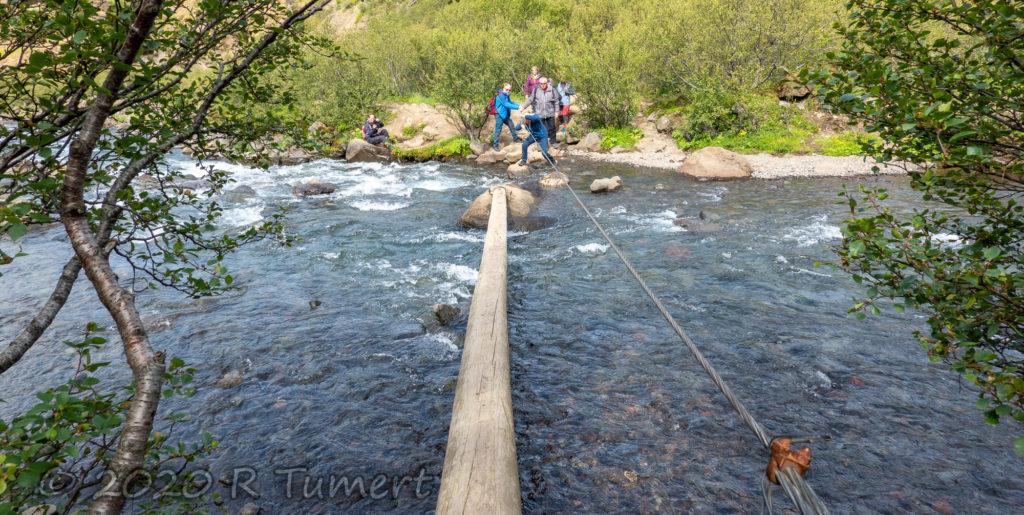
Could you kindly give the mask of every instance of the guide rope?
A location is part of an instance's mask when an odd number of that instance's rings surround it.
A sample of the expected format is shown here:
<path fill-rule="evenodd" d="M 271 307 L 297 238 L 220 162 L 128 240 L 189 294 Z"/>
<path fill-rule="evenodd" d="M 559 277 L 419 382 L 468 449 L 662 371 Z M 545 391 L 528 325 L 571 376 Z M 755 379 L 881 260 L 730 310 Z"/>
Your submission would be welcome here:
<path fill-rule="evenodd" d="M 659 299 L 647 285 L 615 243 L 568 183 L 568 177 L 559 171 L 554 162 L 546 159 L 558 175 L 562 182 L 580 207 L 599 231 L 622 262 L 679 337 L 685 344 L 702 367 L 761 443 L 771 454 L 768 468 L 762 480 L 764 507 L 770 514 L 772 510 L 771 505 L 770 484 L 765 483 L 765 479 L 780 484 L 792 501 L 803 514 L 829 514 L 828 510 L 802 476 L 810 461 L 810 448 L 805 448 L 795 452 L 790 452 L 788 443 L 794 441 L 812 442 L 811 438 L 801 438 L 795 437 L 770 439 L 761 427 L 704 356 L 696 345 L 678 324 Z M 806 457 L 806 464 L 798 469 L 798 463 L 802 463 L 802 456 Z M 785 452 L 773 451 L 775 447 L 784 448 Z M 785 446 L 778 445 L 785 441 Z M 797 458 L 791 455 L 801 456 Z"/>

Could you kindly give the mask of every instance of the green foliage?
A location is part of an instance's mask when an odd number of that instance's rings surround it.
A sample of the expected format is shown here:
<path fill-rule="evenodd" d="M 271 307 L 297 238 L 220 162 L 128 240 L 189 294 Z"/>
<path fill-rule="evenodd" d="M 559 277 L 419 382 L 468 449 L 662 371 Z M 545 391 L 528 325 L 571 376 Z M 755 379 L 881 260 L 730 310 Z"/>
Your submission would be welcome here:
<path fill-rule="evenodd" d="M 407 139 L 413 137 L 421 131 L 425 126 L 425 124 L 420 124 L 417 126 L 406 126 L 402 128 L 402 136 Z"/>
<path fill-rule="evenodd" d="M 617 128 L 607 127 L 596 130 L 602 135 L 601 147 L 608 149 L 618 146 L 628 149 L 634 148 L 637 142 L 642 138 L 643 134 L 640 129 L 633 127 Z"/>
<path fill-rule="evenodd" d="M 829 156 L 843 156 L 872 154 L 877 150 L 876 147 L 880 145 L 880 141 L 871 135 L 859 132 L 845 132 L 840 134 L 819 138 L 815 142 L 820 148 L 822 154 Z"/>
<path fill-rule="evenodd" d="M 107 341 L 96 334 L 101 328 L 90 322 L 82 342 L 65 342 L 77 355 L 77 364 L 72 379 L 60 386 L 36 393 L 40 402 L 23 414 L 8 422 L 0 420 L 0 513 L 7 513 L 18 507 L 57 504 L 58 509 L 82 509 L 103 482 L 98 475 L 109 463 L 116 448 L 122 422 L 130 404 L 133 389 L 126 387 L 109 392 L 102 389 L 96 373 L 110 363 L 93 361 L 92 354 Z M 217 443 L 205 432 L 199 444 L 169 443 L 176 424 L 189 420 L 183 413 L 176 413 L 163 418 L 160 432 L 153 433 L 149 440 L 145 464 L 139 475 L 152 480 L 173 467 L 177 469 L 215 451 Z M 194 480 L 191 474 L 184 472 L 175 477 L 176 485 L 169 485 L 161 495 L 147 495 L 141 489 L 154 484 L 143 481 L 131 487 L 149 510 L 172 506 L 177 510 L 194 511 L 208 496 L 190 497 L 183 488 Z M 165 375 L 164 397 L 191 397 L 195 390 L 190 386 L 195 370 L 176 357 Z"/>
<path fill-rule="evenodd" d="M 399 147 L 393 148 L 392 154 L 396 157 L 403 160 L 419 162 L 431 160 L 448 160 L 467 156 L 471 153 L 470 144 L 470 140 L 463 136 L 459 136 L 419 149 L 403 149 Z"/>
<path fill-rule="evenodd" d="M 1024 423 L 1024 264 L 1020 234 L 1024 234 L 1024 207 L 1019 200 L 1024 187 L 1024 125 L 1020 120 L 1024 95 L 1024 38 L 1020 38 L 1024 4 L 991 0 L 956 2 L 949 0 L 859 0 L 849 3 L 850 15 L 846 25 L 837 27 L 843 47 L 828 54 L 830 69 L 804 75 L 813 79 L 823 100 L 887 142 L 872 151 L 881 161 L 908 160 L 924 167 L 911 175 L 911 185 L 936 206 L 911 213 L 895 212 L 885 206 L 885 190 L 861 188 L 861 192 L 843 191 L 850 208 L 842 246 L 836 249 L 841 264 L 868 290 L 852 309 L 859 314 L 879 312 L 877 305 L 887 299 L 900 311 L 907 305 L 927 312 L 930 331 L 915 333 L 933 361 L 942 361 L 980 389 L 977 404 L 990 424 L 1009 418 Z M 1024 444 L 1018 439 L 1015 449 L 1024 455 Z"/>
<path fill-rule="evenodd" d="M 741 152 L 764 152 L 780 154 L 808 151 L 807 139 L 817 130 L 816 126 L 805 118 L 802 111 L 792 106 L 780 106 L 773 97 L 750 94 L 738 94 L 719 90 L 712 92 L 698 92 L 691 103 L 684 110 L 683 124 L 673 132 L 673 136 L 680 148 L 688 150 L 712 146 L 718 146 Z"/>

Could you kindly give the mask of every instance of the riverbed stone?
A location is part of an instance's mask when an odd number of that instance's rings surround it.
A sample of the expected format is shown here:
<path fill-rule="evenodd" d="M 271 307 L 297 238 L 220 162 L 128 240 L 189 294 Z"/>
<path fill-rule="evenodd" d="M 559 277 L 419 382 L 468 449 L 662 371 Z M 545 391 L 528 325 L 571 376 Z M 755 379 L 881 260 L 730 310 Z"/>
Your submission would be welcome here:
<path fill-rule="evenodd" d="M 613 154 L 619 154 L 629 152 L 629 149 L 627 149 L 621 146 L 617 145 L 613 147 L 612 147 L 609 152 Z"/>
<path fill-rule="evenodd" d="M 460 227 L 486 229 L 490 213 L 490 208 L 492 200 L 492 187 L 478 196 L 460 218 L 457 223 Z M 508 216 L 514 218 L 523 218 L 529 215 L 535 200 L 533 195 L 528 191 L 512 183 L 496 186 L 505 188 L 507 195 Z"/>
<path fill-rule="evenodd" d="M 345 159 L 349 162 L 383 162 L 389 159 L 390 153 L 388 149 L 384 147 L 371 144 L 362 139 L 352 139 L 346 147 Z"/>
<path fill-rule="evenodd" d="M 318 195 L 324 195 L 332 193 L 336 190 L 337 186 L 333 184 L 322 182 L 316 179 L 313 179 L 306 183 L 294 186 L 292 191 L 295 196 L 302 197 Z"/>
<path fill-rule="evenodd" d="M 658 132 L 666 133 L 671 131 L 672 125 L 672 119 L 667 115 L 662 115 L 657 121 L 655 127 Z"/>
<path fill-rule="evenodd" d="M 480 156 L 492 149 L 490 149 L 485 143 L 479 141 L 475 141 L 470 144 L 470 149 L 473 154 L 477 156 Z"/>
<path fill-rule="evenodd" d="M 555 189 L 565 187 L 565 182 L 568 182 L 568 177 L 564 174 L 557 172 L 551 172 L 540 179 L 539 184 L 542 189 Z"/>
<path fill-rule="evenodd" d="M 217 381 L 216 386 L 222 389 L 229 389 L 239 385 L 243 382 L 243 378 L 240 372 L 236 370 L 231 370 L 227 372 Z"/>
<path fill-rule="evenodd" d="M 601 142 L 603 138 L 601 134 L 597 132 L 590 132 L 577 144 L 577 149 L 590 152 L 596 152 L 601 150 Z"/>
<path fill-rule="evenodd" d="M 492 149 L 485 152 L 479 155 L 475 161 L 479 164 L 492 164 L 504 161 L 506 159 L 506 155 L 498 151 Z"/>
<path fill-rule="evenodd" d="M 513 163 L 507 167 L 507 178 L 512 179 L 516 179 L 528 177 L 531 175 L 531 169 L 526 165 L 521 165 L 517 163 Z"/>
<path fill-rule="evenodd" d="M 618 176 L 612 176 L 614 177 L 594 180 L 590 186 L 590 189 L 592 193 L 608 192 L 618 190 L 622 185 L 622 179 Z"/>
<path fill-rule="evenodd" d="M 242 202 L 257 195 L 256 191 L 251 186 L 245 185 L 241 185 L 224 193 L 223 200 L 230 202 Z"/>
<path fill-rule="evenodd" d="M 690 155 L 686 159 L 677 171 L 698 178 L 723 179 L 730 179 L 749 178 L 753 172 L 753 168 L 743 156 L 720 147 L 705 147 Z"/>
<path fill-rule="evenodd" d="M 459 307 L 448 304 L 436 304 L 432 306 L 432 311 L 440 325 L 446 325 L 452 321 L 462 311 Z"/>

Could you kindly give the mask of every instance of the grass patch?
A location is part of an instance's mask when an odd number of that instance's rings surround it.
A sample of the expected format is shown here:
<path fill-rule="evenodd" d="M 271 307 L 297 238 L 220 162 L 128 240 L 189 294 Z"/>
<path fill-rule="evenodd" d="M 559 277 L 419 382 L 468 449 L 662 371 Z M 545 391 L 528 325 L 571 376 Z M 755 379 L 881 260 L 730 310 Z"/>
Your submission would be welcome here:
<path fill-rule="evenodd" d="M 636 144 L 642 137 L 643 133 L 639 128 L 633 127 L 615 128 L 607 127 L 596 130 L 602 134 L 601 147 L 608 149 L 618 146 L 628 149 L 634 148 Z"/>
<path fill-rule="evenodd" d="M 392 154 L 401 160 L 419 162 L 434 160 L 447 160 L 464 157 L 471 153 L 470 144 L 470 140 L 464 136 L 459 136 L 419 149 L 403 149 L 399 147 L 393 147 Z"/>
<path fill-rule="evenodd" d="M 843 134 L 820 138 L 814 142 L 825 156 L 844 156 L 869 154 L 881 144 L 880 139 L 868 133 L 856 132 L 844 132 Z"/>
<path fill-rule="evenodd" d="M 438 105 L 440 103 L 437 99 L 418 93 L 411 94 L 393 99 L 397 102 L 406 103 L 426 104 L 434 106 Z"/>
<path fill-rule="evenodd" d="M 733 133 L 724 133 L 713 137 L 701 136 L 688 141 L 681 137 L 680 131 L 675 131 L 673 135 L 681 149 L 688 150 L 694 150 L 710 146 L 716 146 L 743 153 L 761 153 L 784 154 L 796 152 L 806 152 L 810 150 L 807 140 L 812 135 L 811 131 L 796 127 L 762 127 L 749 132 L 743 130 Z"/>
<path fill-rule="evenodd" d="M 699 97 L 684 110 L 684 124 L 672 134 L 680 149 L 693 150 L 716 145 L 736 152 L 782 154 L 812 151 L 810 140 L 819 128 L 804 116 L 803 111 L 791 106 L 779 106 L 774 98 L 760 95 L 717 92 Z"/>
<path fill-rule="evenodd" d="M 406 126 L 402 128 L 402 134 L 404 138 L 408 139 L 413 137 L 421 131 L 427 124 L 420 124 L 417 126 Z"/>

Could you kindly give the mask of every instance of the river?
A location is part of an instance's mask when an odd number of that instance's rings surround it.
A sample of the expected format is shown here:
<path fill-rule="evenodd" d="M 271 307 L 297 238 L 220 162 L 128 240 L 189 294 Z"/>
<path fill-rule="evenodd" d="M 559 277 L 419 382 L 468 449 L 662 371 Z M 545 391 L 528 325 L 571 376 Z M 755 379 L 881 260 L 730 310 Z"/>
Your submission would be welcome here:
<path fill-rule="evenodd" d="M 465 322 L 483 243 L 483 231 L 459 229 L 454 222 L 484 188 L 503 182 L 501 169 L 452 164 L 355 164 L 324 160 L 265 172 L 238 165 L 217 164 L 256 194 L 228 202 L 219 230 L 236 231 L 287 205 L 291 211 L 286 230 L 300 240 L 290 248 L 264 241 L 226 259 L 237 289 L 222 296 L 193 301 L 169 290 L 146 291 L 137 298 L 155 347 L 198 367 L 195 398 L 163 403 L 161 410 L 189 409 L 193 420 L 175 433 L 193 440 L 202 428 L 220 440 L 219 452 L 195 465 L 226 481 L 212 485 L 232 511 L 252 501 L 271 513 L 432 511 L 436 499 Z M 858 323 L 846 313 L 859 289 L 844 272 L 814 263 L 832 258 L 825 246 L 838 243 L 845 206 L 838 203 L 839 178 L 701 183 L 668 173 L 566 161 L 573 185 L 661 299 L 769 434 L 831 435 L 833 440 L 814 444 L 808 481 L 834 513 L 911 512 L 1012 513 L 1024 502 L 1024 474 L 1011 446 L 1018 425 L 987 426 L 973 404 L 977 393 L 941 364 L 930 364 L 911 332 L 926 329 L 922 313 L 890 311 Z M 554 225 L 534 232 L 513 231 L 509 237 L 509 321 L 514 411 L 523 505 L 526 512 L 672 512 L 757 513 L 760 508 L 759 478 L 767 462 L 763 451 L 564 189 L 541 193 L 537 213 L 554 218 Z M 66 380 L 74 364 L 60 342 L 79 337 L 87 320 L 113 325 L 81 279 L 65 309 L 35 349 L 0 379 L 0 417 L 6 419 L 32 405 L 35 391 Z M 0 338 L 10 339 L 47 295 L 69 252 L 61 227 L 35 228 L 23 241 L 26 256 L 3 268 Z M 865 178 L 890 188 L 890 202 L 906 211 L 921 205 L 903 178 Z M 290 185 L 313 178 L 340 185 L 332 196 L 294 199 Z M 118 344 L 107 344 L 99 357 L 112 360 L 110 385 L 129 378 Z M 465 311 L 451 326 L 438 327 L 430 311 L 434 303 L 455 303 Z M 625 189 L 594 196 L 587 189 L 592 178 L 621 175 Z M 241 373 L 244 382 L 227 390 L 214 383 L 232 369 Z M 199 175 L 196 164 L 176 153 L 170 164 Z"/>

